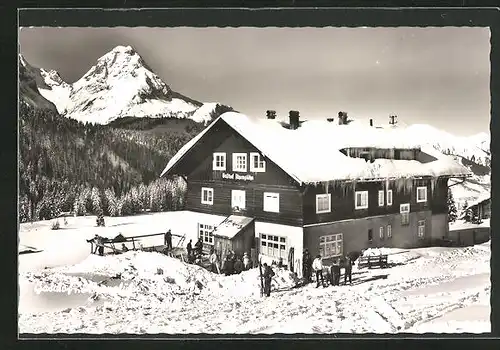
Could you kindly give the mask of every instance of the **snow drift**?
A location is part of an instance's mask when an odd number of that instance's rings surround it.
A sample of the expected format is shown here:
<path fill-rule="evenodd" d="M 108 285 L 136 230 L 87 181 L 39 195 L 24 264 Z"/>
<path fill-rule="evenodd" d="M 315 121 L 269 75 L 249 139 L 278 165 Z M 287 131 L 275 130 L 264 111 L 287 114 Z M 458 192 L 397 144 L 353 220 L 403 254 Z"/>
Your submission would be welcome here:
<path fill-rule="evenodd" d="M 34 273 L 28 272 L 25 276 L 27 281 L 35 283 L 38 291 L 53 291 L 73 293 L 93 293 L 96 298 L 103 297 L 113 302 L 120 302 L 127 295 L 127 304 L 136 303 L 151 302 L 151 298 L 162 304 L 158 307 L 170 307 L 166 301 L 171 302 L 181 296 L 193 297 L 194 295 L 240 297 L 256 297 L 260 295 L 260 277 L 258 269 L 245 271 L 238 275 L 225 276 L 212 273 L 201 267 L 185 263 L 177 259 L 154 252 L 131 251 L 124 254 L 103 256 L 92 255 L 77 265 L 48 269 Z M 292 273 L 283 269 L 275 269 L 276 274 L 272 281 L 272 290 L 280 290 L 292 288 L 297 284 L 298 280 Z M 110 282 L 114 287 L 109 287 Z"/>

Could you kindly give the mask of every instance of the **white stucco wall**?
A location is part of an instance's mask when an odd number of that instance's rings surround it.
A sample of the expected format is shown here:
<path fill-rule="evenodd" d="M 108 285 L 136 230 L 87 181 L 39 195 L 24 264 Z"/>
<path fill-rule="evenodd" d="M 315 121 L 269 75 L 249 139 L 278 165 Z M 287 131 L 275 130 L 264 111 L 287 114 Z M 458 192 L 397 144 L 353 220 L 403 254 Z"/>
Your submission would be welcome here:
<path fill-rule="evenodd" d="M 256 221 L 255 224 L 255 235 L 258 239 L 261 233 L 286 237 L 286 261 L 284 258 L 284 263 L 288 265 L 288 254 L 290 247 L 294 247 L 295 270 L 297 270 L 297 266 L 301 266 L 301 262 L 303 247 L 303 228 L 299 227 Z M 271 263 L 273 259 L 263 254 L 259 254 L 259 258 L 263 262 Z"/>
<path fill-rule="evenodd" d="M 198 240 L 198 228 L 200 223 L 202 224 L 211 225 L 214 227 L 218 225 L 226 218 L 225 216 L 208 214 L 200 213 L 192 211 L 183 211 L 178 217 L 179 221 L 174 224 L 179 227 L 181 232 L 177 232 L 175 233 L 186 234 L 186 239 L 184 245 L 185 246 L 191 239 L 193 244 Z"/>

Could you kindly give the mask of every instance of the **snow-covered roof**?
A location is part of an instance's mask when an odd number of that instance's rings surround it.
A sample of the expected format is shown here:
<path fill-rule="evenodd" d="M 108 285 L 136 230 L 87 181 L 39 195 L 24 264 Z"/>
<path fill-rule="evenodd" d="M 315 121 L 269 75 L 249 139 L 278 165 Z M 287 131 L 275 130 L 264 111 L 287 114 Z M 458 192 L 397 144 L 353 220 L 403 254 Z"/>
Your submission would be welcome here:
<path fill-rule="evenodd" d="M 212 233 L 216 236 L 225 237 L 231 239 L 235 237 L 239 232 L 253 221 L 253 218 L 245 217 L 246 216 L 231 215 L 218 226 L 214 229 Z"/>
<path fill-rule="evenodd" d="M 348 125 L 340 125 L 332 122 L 316 120 L 303 122 L 299 128 L 294 130 L 284 128 L 277 120 L 251 118 L 236 112 L 225 112 L 199 134 L 183 146 L 179 151 L 168 163 L 161 176 L 167 173 L 214 125 L 223 121 L 258 149 L 262 154 L 281 168 L 299 183 L 315 183 L 336 180 L 368 180 L 394 178 L 407 178 L 427 176 L 470 176 L 470 171 L 452 158 L 438 151 L 424 141 L 421 136 L 406 128 L 376 128 L 354 122 Z M 353 158 L 343 154 L 340 150 L 353 147 L 409 149 L 419 149 L 436 159 L 425 163 L 413 160 L 376 159 L 372 164 L 360 158 Z"/>
<path fill-rule="evenodd" d="M 491 198 L 491 194 L 489 193 L 484 193 L 474 201 L 469 203 L 469 208 L 473 206 L 475 206 Z"/>

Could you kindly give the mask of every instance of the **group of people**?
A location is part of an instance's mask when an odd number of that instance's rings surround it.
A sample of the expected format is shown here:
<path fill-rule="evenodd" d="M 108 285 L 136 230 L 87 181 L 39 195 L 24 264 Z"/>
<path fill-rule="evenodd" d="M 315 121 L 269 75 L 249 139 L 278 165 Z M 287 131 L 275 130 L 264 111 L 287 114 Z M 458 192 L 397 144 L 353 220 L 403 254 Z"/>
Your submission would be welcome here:
<path fill-rule="evenodd" d="M 303 253 L 303 277 L 305 283 L 311 283 L 313 272 L 314 272 L 316 279 L 316 287 L 322 285 L 326 287 L 324 276 L 324 268 L 322 259 L 320 255 L 317 255 L 313 261 L 312 257 L 306 248 Z M 338 286 L 340 283 L 341 268 L 344 268 L 344 285 L 346 285 L 348 280 L 351 285 L 352 283 L 352 259 L 347 255 L 343 257 L 334 259 L 327 275 L 329 281 L 332 286 Z"/>
<path fill-rule="evenodd" d="M 226 276 L 234 274 L 238 274 L 253 267 L 251 261 L 247 252 L 244 253 L 243 256 L 238 255 L 231 251 L 229 251 L 224 260 L 222 267 L 222 271 Z M 210 257 L 211 259 L 211 264 L 214 259 L 217 263 L 217 255 L 213 249 Z"/>
<path fill-rule="evenodd" d="M 203 242 L 201 237 L 200 237 L 193 248 L 192 244 L 192 240 L 189 241 L 186 247 L 187 253 L 187 259 L 189 263 L 201 263 L 201 259 L 203 252 Z"/>

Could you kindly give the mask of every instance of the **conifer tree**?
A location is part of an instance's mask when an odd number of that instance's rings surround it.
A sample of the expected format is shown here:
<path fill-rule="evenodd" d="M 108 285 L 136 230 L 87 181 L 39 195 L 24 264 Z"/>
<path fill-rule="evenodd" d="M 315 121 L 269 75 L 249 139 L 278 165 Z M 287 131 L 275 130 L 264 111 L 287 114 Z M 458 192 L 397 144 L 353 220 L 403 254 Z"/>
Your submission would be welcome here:
<path fill-rule="evenodd" d="M 97 215 L 101 214 L 102 210 L 101 201 L 99 190 L 95 187 L 93 187 L 91 191 L 92 211 L 95 215 Z"/>
<path fill-rule="evenodd" d="M 472 218 L 472 210 L 469 208 L 467 200 L 464 203 L 463 210 L 462 208 L 463 214 L 463 219 L 467 222 L 471 222 Z"/>
<path fill-rule="evenodd" d="M 456 206 L 451 189 L 448 188 L 447 204 L 448 206 L 448 221 L 451 222 L 455 222 L 457 219 L 457 210 Z"/>

